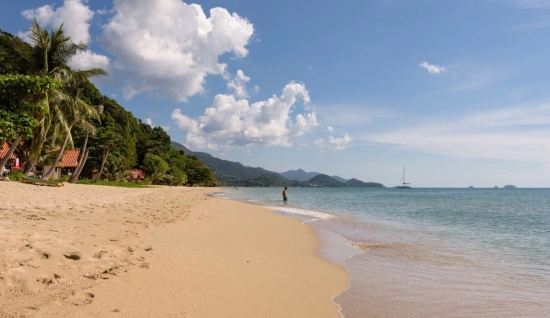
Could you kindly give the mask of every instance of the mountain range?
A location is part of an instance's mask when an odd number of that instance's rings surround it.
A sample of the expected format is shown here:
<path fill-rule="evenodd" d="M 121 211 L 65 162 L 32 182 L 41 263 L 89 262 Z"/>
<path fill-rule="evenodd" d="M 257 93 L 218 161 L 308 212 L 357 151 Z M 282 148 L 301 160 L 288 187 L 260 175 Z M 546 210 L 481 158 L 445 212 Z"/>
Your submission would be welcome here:
<path fill-rule="evenodd" d="M 272 186 L 281 187 L 285 186 L 298 187 L 384 187 L 382 184 L 373 182 L 365 182 L 355 179 L 348 180 L 337 176 L 330 176 L 316 172 L 307 172 L 301 169 L 279 173 L 271 171 L 258 167 L 253 167 L 245 166 L 240 163 L 217 158 L 205 152 L 196 152 L 192 151 L 183 145 L 173 141 L 171 144 L 174 149 L 184 151 L 185 155 L 198 157 L 207 166 L 213 169 L 217 180 L 224 185 L 231 186 L 258 187 L 268 187 Z"/>
<path fill-rule="evenodd" d="M 280 175 L 289 180 L 302 181 L 307 181 L 322 173 L 316 172 L 307 172 L 302 169 L 297 169 L 299 170 L 291 170 L 284 172 L 279 173 Z M 344 183 L 348 181 L 348 180 L 335 175 L 334 175 L 330 177 Z"/>

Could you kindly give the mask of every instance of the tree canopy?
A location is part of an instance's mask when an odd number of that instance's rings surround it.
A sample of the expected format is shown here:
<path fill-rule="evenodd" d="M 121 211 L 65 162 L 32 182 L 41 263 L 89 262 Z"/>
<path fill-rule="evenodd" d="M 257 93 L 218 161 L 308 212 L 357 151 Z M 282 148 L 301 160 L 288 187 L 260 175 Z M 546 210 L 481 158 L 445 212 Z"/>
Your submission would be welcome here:
<path fill-rule="evenodd" d="M 170 136 L 160 127 L 153 127 L 136 118 L 114 100 L 102 94 L 88 78 L 107 73 L 100 69 L 76 70 L 70 69 L 70 60 L 78 53 L 86 50 L 86 45 L 73 43 L 62 27 L 49 31 L 45 30 L 33 20 L 28 44 L 12 34 L 0 31 L 0 142 L 18 140 L 24 145 L 17 148 L 17 155 L 31 165 L 52 162 L 52 154 L 54 149 L 81 148 L 77 171 L 82 171 L 82 177 L 91 177 L 94 170 L 99 172 L 98 178 L 106 178 L 119 181 L 127 179 L 127 169 L 142 169 L 148 173 L 145 182 L 173 185 L 199 185 L 210 186 L 217 183 L 213 171 L 200 161 L 172 148 Z M 54 163 L 60 159 L 58 155 Z"/>

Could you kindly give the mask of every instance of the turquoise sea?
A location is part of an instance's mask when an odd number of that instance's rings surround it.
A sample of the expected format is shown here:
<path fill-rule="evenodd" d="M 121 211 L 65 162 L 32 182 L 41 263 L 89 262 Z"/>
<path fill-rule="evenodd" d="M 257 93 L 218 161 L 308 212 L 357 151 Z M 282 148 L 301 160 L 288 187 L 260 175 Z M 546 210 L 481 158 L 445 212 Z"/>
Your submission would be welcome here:
<path fill-rule="evenodd" d="M 281 196 L 282 189 L 271 188 L 226 189 L 220 196 L 265 206 L 281 213 L 299 218 L 323 233 L 336 233 L 346 239 L 342 240 L 363 253 L 351 253 L 342 263 L 350 272 L 350 288 L 333 299 L 340 306 L 343 317 L 550 317 L 550 189 L 407 189 L 289 188 L 289 203 L 283 203 Z M 342 244 L 342 250 L 351 249 Z"/>

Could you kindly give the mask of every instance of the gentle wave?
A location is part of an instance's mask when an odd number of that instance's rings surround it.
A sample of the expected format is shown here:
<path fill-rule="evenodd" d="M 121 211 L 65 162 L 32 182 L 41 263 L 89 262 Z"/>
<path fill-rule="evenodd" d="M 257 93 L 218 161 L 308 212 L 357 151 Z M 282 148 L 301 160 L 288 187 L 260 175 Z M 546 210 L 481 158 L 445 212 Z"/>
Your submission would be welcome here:
<path fill-rule="evenodd" d="M 312 210 L 301 209 L 297 208 L 284 207 L 276 206 L 266 206 L 266 208 L 277 211 L 290 213 L 309 216 L 320 219 L 330 219 L 335 217 L 336 216 L 330 214 Z"/>

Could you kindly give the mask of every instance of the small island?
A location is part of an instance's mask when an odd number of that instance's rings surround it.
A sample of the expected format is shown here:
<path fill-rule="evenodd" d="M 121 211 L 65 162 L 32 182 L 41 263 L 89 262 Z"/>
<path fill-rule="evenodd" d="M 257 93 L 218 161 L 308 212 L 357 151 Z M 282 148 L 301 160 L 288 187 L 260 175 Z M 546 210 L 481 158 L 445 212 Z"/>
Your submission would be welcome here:
<path fill-rule="evenodd" d="M 517 189 L 517 187 L 513 185 L 506 185 L 502 188 L 507 189 Z"/>
<path fill-rule="evenodd" d="M 468 189 L 473 189 L 474 187 L 473 186 L 469 186 Z"/>

